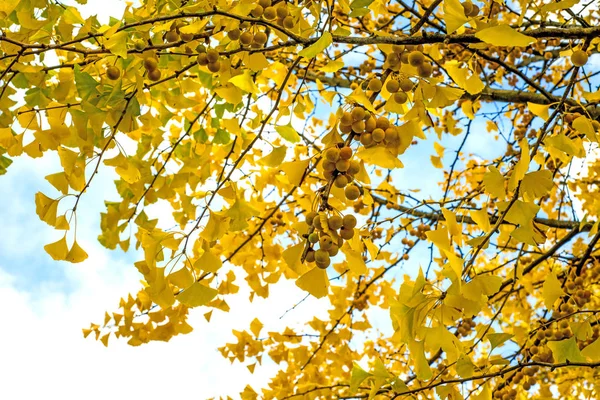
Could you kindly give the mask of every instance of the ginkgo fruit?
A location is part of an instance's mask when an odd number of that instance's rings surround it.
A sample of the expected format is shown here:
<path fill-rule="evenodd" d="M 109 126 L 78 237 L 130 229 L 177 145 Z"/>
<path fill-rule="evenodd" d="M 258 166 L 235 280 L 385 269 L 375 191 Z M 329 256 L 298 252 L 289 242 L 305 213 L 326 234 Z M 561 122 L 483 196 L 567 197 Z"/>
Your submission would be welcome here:
<path fill-rule="evenodd" d="M 214 73 L 219 72 L 221 67 L 221 64 L 219 60 L 214 61 L 216 62 L 212 62 L 208 63 L 207 67 L 209 70 L 210 71 Z"/>
<path fill-rule="evenodd" d="M 365 126 L 364 131 L 368 132 L 372 132 L 376 127 L 376 119 L 372 116 L 370 116 L 365 122 Z"/>
<path fill-rule="evenodd" d="M 306 214 L 305 219 L 306 222 L 309 226 L 312 225 L 313 221 L 317 216 L 319 214 L 315 213 L 317 212 L 311 211 Z"/>
<path fill-rule="evenodd" d="M 293 28 L 295 24 L 294 19 L 293 17 L 288 15 L 288 16 L 285 17 L 282 22 L 283 27 L 287 29 L 291 29 Z"/>
<path fill-rule="evenodd" d="M 348 178 L 344 175 L 338 175 L 335 179 L 334 184 L 336 187 L 341 188 L 345 188 L 345 187 L 348 183 Z"/>
<path fill-rule="evenodd" d="M 194 34 L 192 33 L 181 33 L 180 36 L 181 40 L 185 42 L 189 42 L 193 40 L 194 38 Z"/>
<path fill-rule="evenodd" d="M 332 162 L 336 162 L 339 159 L 340 155 L 340 150 L 336 147 L 332 147 L 327 149 L 324 153 L 325 159 Z"/>
<path fill-rule="evenodd" d="M 420 77 L 426 78 L 431 76 L 433 72 L 433 68 L 431 64 L 429 63 L 423 63 L 417 67 L 417 71 Z"/>
<path fill-rule="evenodd" d="M 106 72 L 106 76 L 111 80 L 116 80 L 120 77 L 121 73 L 120 69 L 118 67 L 114 66 L 111 66 L 107 68 Z"/>
<path fill-rule="evenodd" d="M 156 81 L 160 80 L 161 76 L 162 75 L 160 70 L 159 69 L 156 69 L 148 71 L 148 78 L 152 81 Z"/>
<path fill-rule="evenodd" d="M 350 161 L 346 159 L 339 159 L 335 164 L 336 169 L 341 172 L 344 172 L 348 170 L 350 166 Z"/>
<path fill-rule="evenodd" d="M 254 36 L 251 32 L 246 31 L 240 34 L 239 40 L 242 45 L 247 46 L 251 44 L 253 42 Z"/>
<path fill-rule="evenodd" d="M 351 214 L 348 214 L 343 217 L 343 227 L 346 229 L 352 229 L 356 227 L 357 223 L 356 217 L 355 216 Z"/>
<path fill-rule="evenodd" d="M 208 49 L 206 53 L 206 56 L 209 63 L 213 63 L 217 61 L 219 58 L 219 53 L 217 50 L 213 49 Z"/>
<path fill-rule="evenodd" d="M 264 9 L 262 6 L 258 5 L 252 9 L 251 14 L 253 17 L 257 18 L 261 17 L 264 11 Z"/>
<path fill-rule="evenodd" d="M 273 20 L 277 18 L 277 12 L 275 8 L 275 7 L 270 6 L 266 8 L 265 8 L 263 13 L 263 17 L 268 20 Z"/>
<path fill-rule="evenodd" d="M 414 84 L 410 79 L 406 78 L 399 80 L 400 89 L 405 92 L 408 92 L 412 90 L 414 86 Z"/>
<path fill-rule="evenodd" d="M 345 240 L 351 240 L 354 236 L 354 229 L 345 227 L 342 227 L 339 231 L 339 235 Z"/>
<path fill-rule="evenodd" d="M 227 36 L 230 40 L 235 41 L 239 39 L 240 39 L 241 34 L 242 34 L 240 29 L 239 28 L 236 28 L 232 29 L 227 32 Z M 251 40 L 250 41 L 251 43 Z"/>
<path fill-rule="evenodd" d="M 158 66 L 158 62 L 155 58 L 151 57 L 147 58 L 145 58 L 143 64 L 145 68 L 149 71 L 151 71 L 156 70 Z"/>
<path fill-rule="evenodd" d="M 319 241 L 319 237 L 318 233 L 312 232 L 308 237 L 309 242 L 314 243 L 320 242 Z"/>
<path fill-rule="evenodd" d="M 369 86 L 368 84 L 369 90 L 376 91 L 376 92 L 381 90 L 382 88 L 382 84 L 381 80 L 377 78 L 374 78 L 369 81 Z"/>
<path fill-rule="evenodd" d="M 197 57 L 197 63 L 201 66 L 205 66 L 209 64 L 208 58 L 207 57 L 207 53 L 203 52 L 205 53 L 200 53 Z"/>
<path fill-rule="evenodd" d="M 347 146 L 345 146 L 341 148 L 339 152 L 339 157 L 343 160 L 349 160 L 352 156 L 353 152 L 351 147 Z"/>
<path fill-rule="evenodd" d="M 577 50 L 572 53 L 571 57 L 571 61 L 574 66 L 579 67 L 583 66 L 587 63 L 588 59 L 588 56 L 586 52 L 582 50 Z"/>
<path fill-rule="evenodd" d="M 391 93 L 394 93 L 398 91 L 400 87 L 400 85 L 398 81 L 394 79 L 391 79 L 386 82 L 386 90 Z"/>
<path fill-rule="evenodd" d="M 356 107 L 352 109 L 351 113 L 352 121 L 354 122 L 359 121 L 364 119 L 365 115 L 365 110 L 361 107 Z"/>
<path fill-rule="evenodd" d="M 372 134 L 370 133 L 364 133 L 360 135 L 360 142 L 365 146 L 370 146 L 373 142 Z"/>
<path fill-rule="evenodd" d="M 376 122 L 376 128 L 385 129 L 383 130 L 387 129 L 390 125 L 389 121 L 387 118 L 383 117 L 379 117 Z"/>
<path fill-rule="evenodd" d="M 145 42 L 141 40 L 137 40 L 134 44 L 134 48 L 138 51 L 142 51 L 145 50 L 146 46 Z"/>
<path fill-rule="evenodd" d="M 315 262 L 320 263 L 325 263 L 329 261 L 330 257 L 326 250 L 322 249 L 320 249 L 315 251 Z"/>
<path fill-rule="evenodd" d="M 362 133 L 365 129 L 365 122 L 364 120 L 360 120 L 352 123 L 351 127 L 353 132 L 358 133 Z"/>
<path fill-rule="evenodd" d="M 419 66 L 424 63 L 425 59 L 423 54 L 419 51 L 413 51 L 409 53 L 408 58 L 409 64 L 416 67 Z"/>
<path fill-rule="evenodd" d="M 339 246 L 336 244 L 332 244 L 332 245 L 327 251 L 330 257 L 332 257 L 336 256 L 339 252 Z"/>
<path fill-rule="evenodd" d="M 343 224 L 343 220 L 341 216 L 338 215 L 334 215 L 330 217 L 329 216 L 328 223 L 329 228 L 333 230 L 337 230 L 341 228 Z"/>
<path fill-rule="evenodd" d="M 406 93 L 401 91 L 402 92 L 398 92 L 394 93 L 393 97 L 395 102 L 399 104 L 403 104 L 407 102 L 408 101 L 408 97 Z"/>
<path fill-rule="evenodd" d="M 258 44 L 260 45 L 264 45 L 267 41 L 268 39 L 266 33 L 262 31 L 259 31 L 254 35 L 253 42 Z"/>
<path fill-rule="evenodd" d="M 349 181 L 351 181 L 351 176 L 355 175 L 355 174 L 359 173 L 361 166 L 360 162 L 357 160 L 350 160 L 350 166 L 347 172 L 350 176 L 348 178 Z"/>
<path fill-rule="evenodd" d="M 359 188 L 355 185 L 348 185 L 345 189 L 345 195 L 348 200 L 355 200 L 359 198 L 360 196 L 360 192 Z"/>
<path fill-rule="evenodd" d="M 321 235 L 319 239 L 319 245 L 320 249 L 327 250 L 333 245 L 333 241 L 331 237 L 327 235 Z"/>
<path fill-rule="evenodd" d="M 377 128 L 372 132 L 372 137 L 373 141 L 378 142 L 376 143 L 382 142 L 385 138 L 385 132 L 383 129 Z"/>
<path fill-rule="evenodd" d="M 400 63 L 400 59 L 398 55 L 395 53 L 389 53 L 386 58 L 386 62 L 391 66 L 395 66 L 399 64 Z"/>
<path fill-rule="evenodd" d="M 284 4 L 286 3 L 278 3 L 281 5 L 276 6 L 277 17 L 281 19 L 283 19 L 288 16 L 288 10 L 286 6 Z"/>
<path fill-rule="evenodd" d="M 174 30 L 169 30 L 165 35 L 165 40 L 170 43 L 178 41 L 180 38 L 179 34 Z"/>

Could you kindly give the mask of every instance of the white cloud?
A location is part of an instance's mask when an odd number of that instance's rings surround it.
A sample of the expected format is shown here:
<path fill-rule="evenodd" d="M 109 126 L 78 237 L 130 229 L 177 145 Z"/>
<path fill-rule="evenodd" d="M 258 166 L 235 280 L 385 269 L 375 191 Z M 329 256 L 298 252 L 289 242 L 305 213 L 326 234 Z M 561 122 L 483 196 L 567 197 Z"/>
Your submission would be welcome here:
<path fill-rule="evenodd" d="M 280 320 L 279 316 L 305 296 L 290 280 L 271 288 L 271 298 L 248 303 L 248 289 L 226 299 L 231 308 L 230 314 L 214 310 L 210 325 L 203 316 L 207 309 L 192 310 L 189 322 L 196 329 L 190 335 L 174 337 L 169 343 L 153 343 L 135 348 L 111 336 L 108 348 L 90 338 L 84 340 L 81 330 L 92 322 L 101 322 L 105 311 L 115 311 L 119 298 L 139 289 L 141 276 L 131 263 L 133 256 L 105 249 L 97 242 L 99 214 L 104 208 L 103 200 L 114 198 L 113 175 L 105 172 L 96 176 L 79 209 L 77 239 L 89 254 L 88 260 L 81 264 L 55 263 L 43 250 L 43 245 L 58 238 L 57 232 L 39 220 L 35 214 L 34 193 L 40 189 L 50 195 L 55 192 L 43 179 L 45 175 L 59 170 L 51 156 L 37 161 L 19 157 L 0 180 L 0 192 L 12 195 L 0 197 L 0 217 L 3 221 L 3 233 L 0 243 L 0 301 L 4 307 L 0 332 L 0 398 L 13 399 L 59 398 L 67 400 L 100 399 L 112 394 L 120 398 L 139 396 L 149 399 L 157 399 L 176 394 L 202 399 L 222 395 L 237 396 L 247 383 L 259 388 L 265 386 L 278 367 L 267 361 L 264 367 L 257 366 L 254 376 L 240 363 L 230 364 L 216 349 L 233 340 L 232 329 L 247 329 L 251 320 L 258 317 L 266 325 L 262 333 L 280 329 L 287 325 L 296 326 L 318 313 L 325 319 L 327 304 L 311 298 Z M 239 274 L 238 286 L 244 284 L 243 277 Z"/>

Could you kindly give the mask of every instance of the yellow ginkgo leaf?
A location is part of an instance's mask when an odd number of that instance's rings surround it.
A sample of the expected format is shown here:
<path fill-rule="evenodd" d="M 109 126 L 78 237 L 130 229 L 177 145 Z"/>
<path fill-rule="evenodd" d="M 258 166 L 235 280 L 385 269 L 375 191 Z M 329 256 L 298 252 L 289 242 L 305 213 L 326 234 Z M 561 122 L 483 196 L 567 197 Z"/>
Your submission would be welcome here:
<path fill-rule="evenodd" d="M 35 196 L 36 212 L 40 219 L 45 222 L 52 226 L 56 224 L 58 201 L 50 198 L 42 193 L 38 191 Z"/>
<path fill-rule="evenodd" d="M 58 173 L 47 175 L 45 178 L 48 182 L 54 186 L 57 190 L 61 191 L 61 193 L 66 195 L 68 192 L 69 185 L 68 181 L 64 172 L 58 172 Z"/>
<path fill-rule="evenodd" d="M 461 3 L 457 0 L 444 0 L 443 7 L 443 13 L 444 11 L 443 19 L 446 24 L 446 30 L 449 35 L 454 32 L 466 23 L 467 23 L 468 19 L 465 15 L 464 8 Z"/>
<path fill-rule="evenodd" d="M 233 77 L 229 79 L 229 83 L 234 85 L 240 89 L 249 93 L 258 93 L 258 89 L 254 82 L 250 71 L 246 71 L 239 75 Z"/>
<path fill-rule="evenodd" d="M 544 300 L 545 305 L 547 309 L 552 309 L 553 305 L 557 299 L 565 294 L 562 288 L 561 282 L 557 279 L 556 274 L 553 272 L 546 276 L 543 286 L 542 293 Z"/>
<path fill-rule="evenodd" d="M 298 287 L 308 292 L 312 295 L 317 298 L 321 298 L 327 295 L 328 291 L 329 281 L 327 277 L 327 273 L 322 269 L 318 267 L 314 267 L 299 278 L 295 282 Z"/>
<path fill-rule="evenodd" d="M 292 185 L 296 186 L 300 185 L 303 177 L 309 164 L 309 160 L 305 160 L 299 161 L 285 163 L 281 164 L 281 170 L 284 171 L 287 176 L 289 181 Z"/>
<path fill-rule="evenodd" d="M 69 251 L 66 257 L 66 261 L 68 261 L 72 263 L 78 263 L 82 262 L 88 258 L 88 254 L 78 245 L 77 241 L 74 241 L 72 248 Z"/>
<path fill-rule="evenodd" d="M 525 47 L 534 42 L 535 42 L 535 38 L 522 34 L 504 23 L 496 26 L 486 28 L 479 31 L 474 35 L 484 42 L 490 44 L 497 46 L 508 46 L 512 47 L 517 46 Z"/>
<path fill-rule="evenodd" d="M 349 269 L 357 275 L 364 275 L 367 271 L 367 267 L 360 253 L 354 250 L 349 246 L 347 242 L 340 248 L 346 257 L 346 261 Z"/>
<path fill-rule="evenodd" d="M 69 252 L 68 246 L 67 245 L 66 236 L 64 236 L 56 242 L 51 243 L 44 246 L 45 251 L 55 260 L 59 261 L 61 260 L 65 260 Z"/>
<path fill-rule="evenodd" d="M 376 146 L 374 147 L 368 148 L 361 150 L 356 153 L 356 156 L 368 164 L 376 165 L 383 168 L 389 169 L 402 168 L 403 166 L 402 162 L 395 156 L 385 147 Z"/>
<path fill-rule="evenodd" d="M 287 146 L 281 146 L 279 147 L 275 147 L 272 152 L 258 161 L 259 164 L 271 167 L 275 167 L 281 165 L 285 158 L 287 150 Z"/>
<path fill-rule="evenodd" d="M 177 300 L 182 303 L 190 307 L 196 307 L 205 305 L 209 302 L 216 296 L 218 292 L 214 289 L 200 283 L 196 281 L 194 284 L 185 290 L 177 296 Z"/>
<path fill-rule="evenodd" d="M 207 272 L 217 272 L 220 267 L 221 269 L 222 263 L 220 258 L 209 250 L 206 250 L 202 255 L 194 264 L 194 268 Z"/>
<path fill-rule="evenodd" d="M 220 239 L 229 229 L 231 218 L 222 215 L 211 211 L 208 223 L 207 223 L 205 228 L 200 235 L 201 237 L 210 242 Z"/>

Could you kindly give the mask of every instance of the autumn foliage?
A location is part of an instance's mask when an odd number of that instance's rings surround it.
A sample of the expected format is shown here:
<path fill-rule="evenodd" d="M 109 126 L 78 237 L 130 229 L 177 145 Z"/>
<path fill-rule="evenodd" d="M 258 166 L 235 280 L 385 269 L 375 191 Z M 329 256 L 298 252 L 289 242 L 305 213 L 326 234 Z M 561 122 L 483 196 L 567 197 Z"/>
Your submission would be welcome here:
<path fill-rule="evenodd" d="M 36 158 L 55 152 L 62 168 L 45 177 L 56 190 L 35 195 L 36 214 L 56 230 L 56 241 L 44 247 L 50 258 L 76 263 L 89 257 L 76 240 L 77 207 L 100 169 L 114 170 L 119 198 L 106 199 L 98 239 L 108 250 L 139 251 L 135 266 L 144 282 L 139 291 L 108 305 L 105 319 L 83 331 L 107 345 L 111 336 L 135 346 L 154 341 L 168 341 L 193 329 L 186 321 L 191 309 L 227 311 L 240 285 L 249 285 L 252 299 L 269 296 L 271 286 L 290 279 L 309 295 L 329 300 L 328 318 L 306 321 L 305 329 L 264 332 L 259 319 L 235 332 L 236 341 L 219 348 L 224 357 L 250 365 L 269 358 L 281 367 L 266 388 L 246 386 L 242 399 L 330 399 L 334 398 L 453 399 L 595 398 L 600 368 L 600 188 L 600 162 L 593 156 L 600 137 L 600 100 L 597 53 L 600 45 L 599 3 L 578 1 L 340 0 L 174 0 L 146 0 L 105 24 L 82 17 L 77 7 L 46 0 L 0 1 L 0 175 L 9 172 L 14 157 Z M 439 189 L 424 191 L 398 178 L 409 159 L 440 172 Z M 167 204 L 177 227 L 167 226 L 156 218 L 153 206 Z M 375 329 L 370 323 L 383 315 L 393 328 L 391 335 Z M 468 142 L 482 143 L 481 152 L 465 152 Z"/>

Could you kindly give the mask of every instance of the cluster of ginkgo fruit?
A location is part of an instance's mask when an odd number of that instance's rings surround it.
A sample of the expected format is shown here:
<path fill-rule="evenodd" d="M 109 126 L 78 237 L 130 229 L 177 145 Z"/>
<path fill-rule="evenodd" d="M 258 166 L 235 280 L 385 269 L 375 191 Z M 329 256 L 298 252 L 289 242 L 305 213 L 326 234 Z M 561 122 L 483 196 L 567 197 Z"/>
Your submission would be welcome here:
<path fill-rule="evenodd" d="M 343 245 L 343 241 L 352 239 L 354 235 L 354 229 L 357 225 L 357 221 L 353 214 L 342 216 L 336 214 L 328 216 L 325 212 L 316 212 L 312 211 L 306 214 L 306 223 L 313 228 L 307 239 L 310 244 L 305 260 L 308 262 L 315 262 L 318 267 L 324 269 L 330 265 L 330 258 L 338 254 L 339 248 Z"/>
<path fill-rule="evenodd" d="M 360 163 L 356 160 L 351 160 L 354 151 L 348 146 L 344 146 L 342 142 L 340 145 L 329 148 L 324 152 L 323 173 L 326 179 L 334 179 L 333 183 L 335 186 L 344 190 L 346 198 L 350 200 L 355 200 L 359 198 L 361 194 L 361 189 L 357 185 L 353 183 L 354 177 L 360 170 Z"/>
<path fill-rule="evenodd" d="M 221 68 L 220 55 L 218 51 L 212 48 L 206 49 L 206 46 L 200 45 L 197 49 L 199 53 L 197 57 L 197 63 L 201 66 L 207 66 L 208 70 L 214 73 L 218 72 Z"/>
<path fill-rule="evenodd" d="M 465 2 L 461 2 L 461 4 L 463 8 L 465 16 L 470 17 L 474 17 L 478 15 L 480 11 L 480 7 L 470 1 L 463 1 Z"/>
<path fill-rule="evenodd" d="M 389 68 L 393 71 L 399 71 L 401 67 L 401 64 L 409 64 L 417 69 L 417 72 L 420 77 L 427 78 L 431 76 L 433 72 L 433 65 L 425 57 L 422 51 L 424 49 L 422 45 L 415 46 L 413 45 L 392 45 L 392 51 L 386 56 L 386 62 Z"/>
<path fill-rule="evenodd" d="M 388 118 L 375 116 L 360 106 L 355 106 L 352 110 L 343 112 L 339 121 L 339 129 L 342 134 L 353 134 L 353 138 L 358 139 L 362 145 L 366 148 L 377 146 L 397 146 L 400 142 L 400 137 L 397 127 L 392 124 Z"/>
<path fill-rule="evenodd" d="M 458 324 L 457 328 L 457 332 L 459 336 L 465 337 L 469 335 L 472 329 L 476 327 L 476 323 L 471 319 L 473 318 L 465 318 Z"/>
<path fill-rule="evenodd" d="M 358 291 L 355 296 L 355 298 L 353 302 L 353 307 L 358 310 L 362 311 L 366 308 L 368 304 L 369 294 L 365 294 L 359 295 Z"/>
<path fill-rule="evenodd" d="M 396 79 L 392 77 L 386 81 L 385 86 L 387 91 L 391 93 L 395 102 L 399 104 L 405 104 L 408 100 L 408 96 L 406 93 L 411 91 L 414 87 L 414 83 L 410 79 L 406 77 L 400 79 Z M 378 92 L 382 89 L 383 85 L 382 81 L 376 77 L 369 80 L 368 85 L 368 89 L 374 92 Z"/>
<path fill-rule="evenodd" d="M 529 390 L 536 382 L 534 375 L 539 371 L 539 367 L 533 366 L 518 371 L 513 375 L 509 378 L 508 383 L 513 383 L 516 385 L 522 385 L 524 390 Z M 494 399 L 505 400 L 515 400 L 517 397 L 517 389 L 506 384 L 504 386 L 494 391 L 493 396 Z"/>

